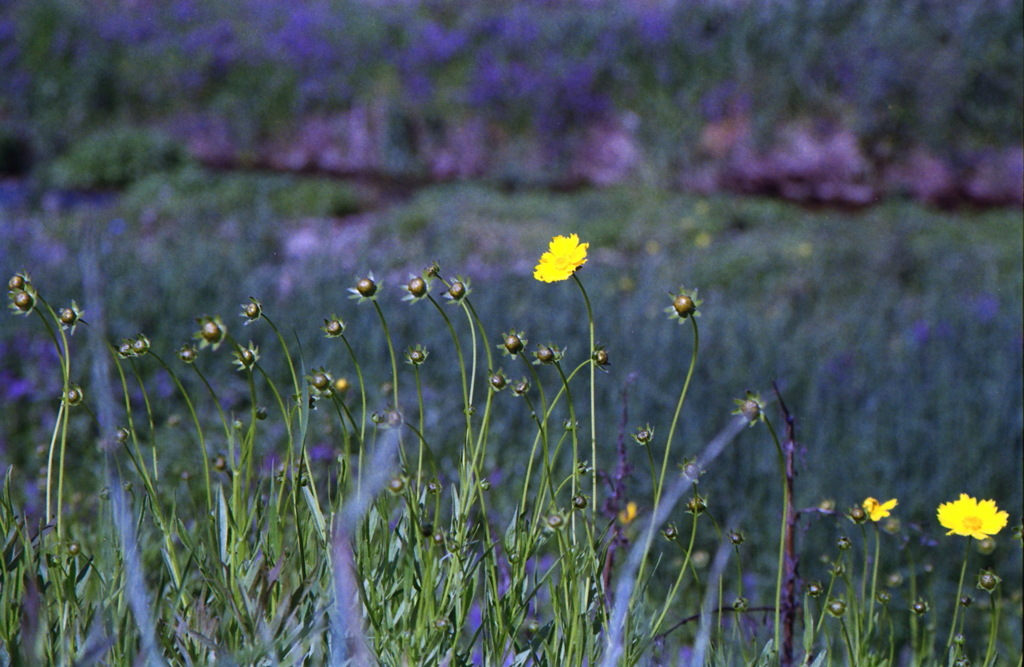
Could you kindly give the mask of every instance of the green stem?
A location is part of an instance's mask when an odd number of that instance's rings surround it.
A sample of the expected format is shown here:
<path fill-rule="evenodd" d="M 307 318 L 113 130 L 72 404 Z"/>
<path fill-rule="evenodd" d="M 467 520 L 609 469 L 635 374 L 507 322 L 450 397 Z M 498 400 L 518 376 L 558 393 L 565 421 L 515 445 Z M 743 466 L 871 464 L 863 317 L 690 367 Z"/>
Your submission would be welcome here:
<path fill-rule="evenodd" d="M 693 348 L 690 363 L 682 390 L 680 394 L 671 424 L 666 442 L 662 465 L 658 483 L 654 491 L 654 503 L 652 516 L 657 516 L 658 511 L 672 444 L 683 404 L 692 378 L 699 349 L 699 331 L 695 317 L 688 318 L 691 323 L 694 334 Z M 656 527 L 653 522 L 648 532 L 645 547 L 645 557 L 641 562 L 637 576 L 637 581 L 641 580 L 645 570 L 647 560 L 646 553 L 650 549 Z"/>
<path fill-rule="evenodd" d="M 963 583 L 970 551 L 970 539 L 968 538 L 965 550 L 963 563 L 960 575 L 956 596 L 954 599 L 954 614 L 946 647 L 947 655 L 952 645 L 955 632 L 957 619 L 959 614 L 960 608 L 959 600 L 961 596 Z"/>
<path fill-rule="evenodd" d="M 596 361 L 592 358 L 596 351 L 595 344 L 594 319 L 591 304 L 586 291 L 575 272 L 572 276 L 579 287 L 585 301 L 588 316 L 589 334 L 589 352 L 591 356 L 590 373 L 590 411 L 591 433 L 591 466 L 595 472 L 592 476 L 592 506 L 596 512 L 598 498 L 597 493 L 597 473 L 596 418 Z"/>

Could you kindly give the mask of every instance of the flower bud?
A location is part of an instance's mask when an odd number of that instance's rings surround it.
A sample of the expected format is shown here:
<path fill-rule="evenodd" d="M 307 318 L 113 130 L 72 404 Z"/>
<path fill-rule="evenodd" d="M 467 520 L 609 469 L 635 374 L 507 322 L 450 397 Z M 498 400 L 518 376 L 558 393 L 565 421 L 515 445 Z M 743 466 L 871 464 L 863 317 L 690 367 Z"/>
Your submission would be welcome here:
<path fill-rule="evenodd" d="M 341 336 L 345 329 L 345 324 L 341 319 L 333 315 L 330 319 L 324 319 L 325 326 L 320 328 L 326 333 L 327 337 L 333 338 Z"/>
<path fill-rule="evenodd" d="M 666 526 L 662 531 L 663 536 L 670 541 L 674 541 L 678 536 L 678 530 L 675 524 L 673 523 Z"/>
<path fill-rule="evenodd" d="M 263 406 L 259 406 L 256 411 L 256 419 L 261 421 L 266 419 L 268 415 L 268 411 L 266 407 Z"/>
<path fill-rule="evenodd" d="M 416 346 L 408 349 L 406 354 L 407 362 L 415 366 L 423 364 L 429 353 L 420 346 Z"/>
<path fill-rule="evenodd" d="M 918 600 L 911 605 L 911 611 L 915 614 L 919 616 L 923 615 L 928 612 L 929 608 L 928 603 L 922 600 Z"/>
<path fill-rule="evenodd" d="M 420 277 L 413 277 L 406 286 L 406 290 L 415 298 L 421 298 L 427 293 L 428 289 L 426 281 Z"/>
<path fill-rule="evenodd" d="M 378 288 L 374 280 L 367 277 L 358 280 L 355 288 L 359 295 L 365 298 L 373 297 L 376 293 Z"/>
<path fill-rule="evenodd" d="M 330 385 L 330 376 L 325 372 L 314 372 L 310 379 L 311 383 L 317 390 L 322 391 L 326 390 Z"/>
<path fill-rule="evenodd" d="M 524 344 L 520 336 L 517 333 L 513 332 L 504 337 L 504 347 L 512 356 L 522 351 Z"/>
<path fill-rule="evenodd" d="M 848 515 L 850 519 L 854 522 L 858 524 L 863 523 L 867 520 L 867 513 L 862 507 L 856 506 L 850 509 Z"/>
<path fill-rule="evenodd" d="M 732 605 L 733 609 L 739 612 L 743 612 L 747 610 L 748 606 L 748 602 L 747 598 L 743 597 L 739 597 L 734 600 Z"/>
<path fill-rule="evenodd" d="M 818 581 L 814 581 L 807 585 L 807 592 L 810 597 L 817 598 L 825 592 L 825 589 L 822 583 Z"/>
<path fill-rule="evenodd" d="M 116 440 L 120 443 L 124 443 L 128 438 L 130 436 L 130 432 L 125 427 L 121 427 L 116 430 L 115 435 Z"/>
<path fill-rule="evenodd" d="M 448 290 L 448 294 L 453 301 L 458 301 L 465 297 L 467 292 L 467 288 L 463 282 L 457 280 L 452 282 Z"/>
<path fill-rule="evenodd" d="M 217 342 L 222 338 L 224 334 L 220 326 L 214 320 L 209 320 L 202 324 L 201 331 L 202 338 L 209 343 L 213 343 Z"/>
<path fill-rule="evenodd" d="M 528 392 L 529 388 L 529 382 L 525 379 L 521 379 L 514 384 L 513 389 L 513 393 L 518 396 L 523 396 Z"/>
<path fill-rule="evenodd" d="M 67 326 L 72 326 L 77 322 L 78 318 L 77 314 L 71 308 L 64 308 L 60 310 L 59 317 L 61 324 Z"/>
<path fill-rule="evenodd" d="M 551 364 L 555 359 L 555 355 L 553 350 L 549 347 L 541 345 L 534 354 L 535 358 L 542 364 Z"/>
<path fill-rule="evenodd" d="M 572 504 L 574 509 L 581 510 L 585 509 L 588 505 L 588 501 L 586 497 L 578 494 L 572 498 Z"/>
<path fill-rule="evenodd" d="M 250 296 L 250 303 L 241 305 L 242 309 L 242 316 L 247 319 L 247 323 L 258 320 L 262 313 L 262 304 L 256 299 Z"/>
<path fill-rule="evenodd" d="M 77 556 L 80 552 L 80 546 L 78 542 L 72 541 L 67 546 L 67 550 L 70 556 Z"/>
<path fill-rule="evenodd" d="M 553 514 L 547 517 L 546 522 L 549 528 L 557 530 L 562 528 L 564 524 L 564 518 L 559 514 Z"/>
<path fill-rule="evenodd" d="M 507 383 L 507 380 L 501 371 L 500 371 L 492 375 L 489 380 L 491 386 L 495 391 L 499 391 L 505 387 Z"/>
<path fill-rule="evenodd" d="M 890 603 L 892 596 L 888 591 L 878 591 L 875 597 L 877 602 L 884 605 Z"/>
<path fill-rule="evenodd" d="M 599 348 L 594 351 L 592 355 L 592 359 L 598 367 L 603 367 L 609 365 L 610 361 L 609 358 L 609 354 L 605 348 Z"/>
<path fill-rule="evenodd" d="M 405 487 L 405 483 L 403 479 L 399 477 L 395 477 L 388 481 L 387 487 L 390 492 L 394 494 L 398 494 L 402 492 Z"/>
<path fill-rule="evenodd" d="M 78 385 L 70 384 L 65 396 L 68 406 L 74 406 L 80 404 L 84 398 L 84 394 Z"/>
<path fill-rule="evenodd" d="M 216 471 L 223 472 L 227 469 L 227 461 L 224 455 L 217 455 L 214 460 L 213 465 Z"/>
<path fill-rule="evenodd" d="M 960 605 L 965 608 L 970 607 L 973 603 L 973 599 L 969 596 L 965 595 L 960 597 L 959 602 Z"/>
<path fill-rule="evenodd" d="M 706 508 L 706 500 L 698 494 L 689 499 L 687 505 L 687 511 L 694 515 L 698 515 L 704 512 Z"/>
<path fill-rule="evenodd" d="M 989 569 L 981 570 L 977 577 L 977 588 L 990 593 L 993 592 L 1002 579 Z"/>
<path fill-rule="evenodd" d="M 20 274 L 16 274 L 10 278 L 8 284 L 9 290 L 14 291 L 19 290 L 23 290 L 26 283 L 24 277 Z"/>
<path fill-rule="evenodd" d="M 739 546 L 744 542 L 745 538 L 743 534 L 737 531 L 729 531 L 728 536 L 730 542 L 735 546 Z"/>
<path fill-rule="evenodd" d="M 146 336 L 140 333 L 139 333 L 136 339 L 131 342 L 131 349 L 134 354 L 138 356 L 142 356 L 148 352 L 150 348 L 150 342 Z"/>
<path fill-rule="evenodd" d="M 846 603 L 839 599 L 834 599 L 829 601 L 826 608 L 832 616 L 838 618 L 843 616 L 846 610 Z"/>
<path fill-rule="evenodd" d="M 838 548 L 842 551 L 849 550 L 852 546 L 852 542 L 847 536 L 842 536 L 837 539 L 836 543 Z"/>
<path fill-rule="evenodd" d="M 687 318 L 695 310 L 695 306 L 693 300 L 690 296 L 683 294 L 679 294 L 673 301 L 673 308 L 680 318 Z"/>
<path fill-rule="evenodd" d="M 439 480 L 435 479 L 432 479 L 427 482 L 426 487 L 427 493 L 433 495 L 439 494 L 442 490 L 442 486 Z"/>
<path fill-rule="evenodd" d="M 11 297 L 13 307 L 18 311 L 24 314 L 31 312 L 35 304 L 35 298 L 25 290 L 15 290 Z"/>
<path fill-rule="evenodd" d="M 643 445 L 649 444 L 653 438 L 654 430 L 648 425 L 645 427 L 640 427 L 632 437 L 638 444 Z"/>

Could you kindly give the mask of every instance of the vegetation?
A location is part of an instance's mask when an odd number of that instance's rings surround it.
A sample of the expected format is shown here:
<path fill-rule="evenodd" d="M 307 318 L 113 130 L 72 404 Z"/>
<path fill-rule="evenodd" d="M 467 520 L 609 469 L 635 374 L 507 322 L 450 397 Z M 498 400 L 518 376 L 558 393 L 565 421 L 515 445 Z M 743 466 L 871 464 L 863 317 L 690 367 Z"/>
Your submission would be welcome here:
<path fill-rule="evenodd" d="M 599 664 L 618 655 L 621 664 L 777 664 L 791 645 L 794 664 L 943 664 L 966 657 L 974 664 L 1010 664 L 1019 653 L 1021 547 L 1010 539 L 1021 502 L 1021 226 L 1009 211 L 953 216 L 898 203 L 853 216 L 768 202 L 621 191 L 505 195 L 477 186 L 431 188 L 365 222 L 280 214 L 272 204 L 284 177 L 208 175 L 182 191 L 172 178 L 155 201 L 153 181 L 139 181 L 113 208 L 3 212 L 4 275 L 32 279 L 9 290 L 15 312 L 21 292 L 33 296 L 31 317 L 2 320 L 3 453 L 7 472 L 1 509 L 4 661 L 14 664 L 132 664 L 138 657 L 175 664 L 315 664 L 374 656 L 382 664 Z M 987 540 L 945 535 L 936 511 L 962 494 L 995 500 L 1011 524 Z M 551 235 L 572 229 L 589 245 L 586 264 L 568 281 L 542 285 L 531 274 Z M 796 427 L 792 447 L 773 380 Z M 217 210 L 215 192 L 246 192 Z M 512 356 L 509 337 L 528 339 Z"/>

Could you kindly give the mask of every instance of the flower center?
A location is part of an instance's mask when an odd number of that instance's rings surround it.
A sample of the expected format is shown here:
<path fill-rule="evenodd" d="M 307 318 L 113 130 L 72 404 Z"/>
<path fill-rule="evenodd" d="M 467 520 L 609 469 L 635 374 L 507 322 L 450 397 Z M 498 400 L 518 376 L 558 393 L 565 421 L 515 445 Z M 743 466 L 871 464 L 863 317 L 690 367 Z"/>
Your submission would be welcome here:
<path fill-rule="evenodd" d="M 981 529 L 982 525 L 982 521 L 979 517 L 975 516 L 968 516 L 963 518 L 963 526 L 967 529 L 973 532 Z"/>

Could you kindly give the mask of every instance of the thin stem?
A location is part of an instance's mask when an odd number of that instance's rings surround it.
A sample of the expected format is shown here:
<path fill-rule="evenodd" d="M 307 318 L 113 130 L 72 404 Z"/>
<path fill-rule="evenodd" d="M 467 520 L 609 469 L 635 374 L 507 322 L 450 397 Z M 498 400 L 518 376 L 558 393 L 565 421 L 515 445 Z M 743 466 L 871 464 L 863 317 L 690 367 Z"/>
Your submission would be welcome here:
<path fill-rule="evenodd" d="M 654 491 L 654 503 L 652 517 L 657 515 L 671 448 L 682 407 L 684 403 L 693 374 L 699 348 L 699 331 L 695 317 L 688 318 L 691 323 L 694 334 L 693 348 L 690 363 L 681 393 L 678 400 L 666 442 L 661 471 L 658 483 Z M 645 556 L 653 541 L 655 527 L 652 521 L 647 537 L 645 547 Z M 641 580 L 645 570 L 647 560 L 646 556 L 641 562 L 637 576 L 637 581 Z"/>
<path fill-rule="evenodd" d="M 591 304 L 585 288 L 574 272 L 572 276 L 579 287 L 585 301 L 588 316 L 589 334 L 589 352 L 591 356 L 590 373 L 590 411 L 591 433 L 591 466 L 596 471 L 597 467 L 596 422 L 596 381 L 595 376 L 597 363 L 593 358 L 595 351 L 595 343 L 594 320 Z M 597 508 L 597 477 L 596 473 L 592 475 L 592 507 Z"/>
<path fill-rule="evenodd" d="M 946 647 L 947 654 L 952 644 L 960 608 L 959 601 L 961 595 L 963 583 L 970 551 L 970 539 L 967 539 L 963 563 L 961 571 L 956 596 L 954 600 L 954 614 Z"/>

